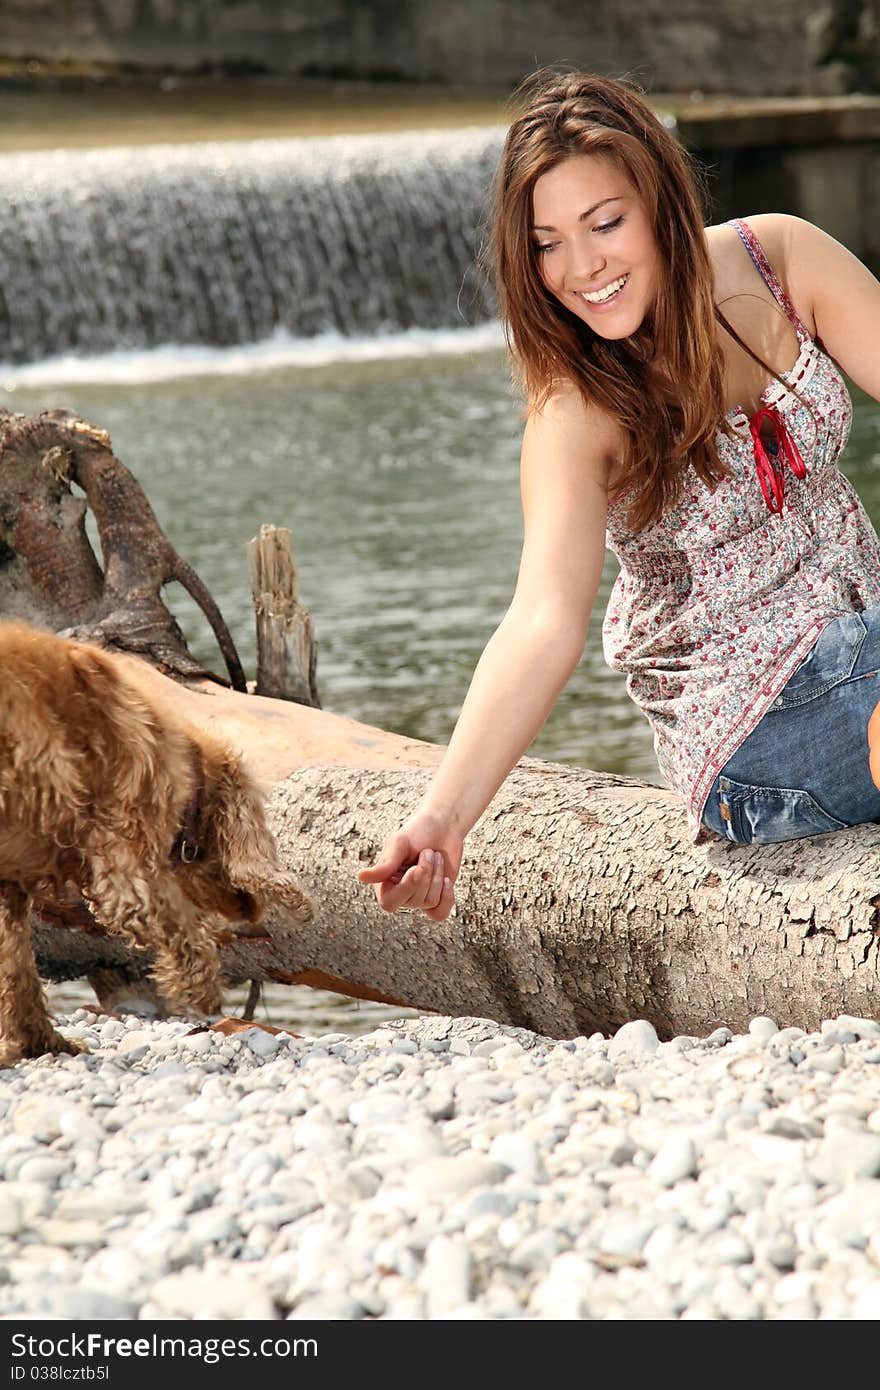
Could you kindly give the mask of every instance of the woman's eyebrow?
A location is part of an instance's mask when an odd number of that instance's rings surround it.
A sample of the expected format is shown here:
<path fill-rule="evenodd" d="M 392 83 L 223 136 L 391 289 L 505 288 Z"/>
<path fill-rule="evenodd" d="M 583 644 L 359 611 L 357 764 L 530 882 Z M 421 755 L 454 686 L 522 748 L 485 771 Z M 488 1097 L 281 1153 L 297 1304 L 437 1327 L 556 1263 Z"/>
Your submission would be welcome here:
<path fill-rule="evenodd" d="M 592 215 L 597 209 L 610 202 L 615 201 L 624 195 L 614 195 L 601 200 L 596 203 L 579 215 L 579 221 L 583 221 Z M 533 231 L 557 231 L 555 227 L 547 225 L 542 225 L 534 224 L 531 229 Z"/>

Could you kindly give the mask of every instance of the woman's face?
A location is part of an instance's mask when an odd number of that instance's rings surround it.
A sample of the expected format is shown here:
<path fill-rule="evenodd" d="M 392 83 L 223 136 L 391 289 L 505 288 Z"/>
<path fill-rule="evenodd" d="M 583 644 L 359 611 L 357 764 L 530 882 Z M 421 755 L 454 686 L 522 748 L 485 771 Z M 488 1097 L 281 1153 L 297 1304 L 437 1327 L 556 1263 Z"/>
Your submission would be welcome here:
<path fill-rule="evenodd" d="M 596 334 L 607 339 L 622 339 L 637 331 L 654 302 L 660 275 L 660 256 L 644 204 L 626 175 L 609 158 L 576 154 L 538 178 L 533 189 L 533 234 L 542 281 L 559 302 L 589 325 Z"/>

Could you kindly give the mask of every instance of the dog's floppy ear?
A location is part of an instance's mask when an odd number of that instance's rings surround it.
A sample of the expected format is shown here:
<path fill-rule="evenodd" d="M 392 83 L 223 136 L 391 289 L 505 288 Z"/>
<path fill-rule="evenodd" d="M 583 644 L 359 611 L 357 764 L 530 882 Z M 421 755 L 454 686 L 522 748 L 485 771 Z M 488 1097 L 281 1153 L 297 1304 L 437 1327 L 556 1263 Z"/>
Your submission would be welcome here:
<path fill-rule="evenodd" d="M 132 802 L 154 788 L 163 771 L 167 754 L 161 736 L 161 725 L 154 711 L 134 685 L 120 671 L 111 655 L 91 645 L 69 640 L 64 643 L 75 692 L 86 701 L 75 716 L 85 721 L 92 734 L 92 748 L 104 767 L 107 783 L 113 785 L 116 795 L 123 801 Z"/>
<path fill-rule="evenodd" d="M 292 876 L 279 866 L 275 842 L 266 823 L 262 796 L 256 784 L 239 759 L 231 755 L 225 760 L 212 789 L 208 811 L 209 825 L 221 871 L 233 889 L 254 899 L 251 920 L 257 921 L 268 904 L 281 906 L 301 923 L 309 920 L 313 914 L 312 905 Z"/>

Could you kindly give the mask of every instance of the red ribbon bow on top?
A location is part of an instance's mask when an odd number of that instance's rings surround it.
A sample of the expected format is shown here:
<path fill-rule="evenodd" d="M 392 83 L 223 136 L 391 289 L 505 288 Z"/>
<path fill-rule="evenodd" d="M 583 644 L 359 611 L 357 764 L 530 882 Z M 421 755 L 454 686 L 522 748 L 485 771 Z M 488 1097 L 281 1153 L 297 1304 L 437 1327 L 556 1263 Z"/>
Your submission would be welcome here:
<path fill-rule="evenodd" d="M 788 464 L 796 478 L 803 479 L 806 475 L 806 468 L 797 445 L 776 407 L 762 407 L 751 416 L 748 421 L 753 443 L 758 478 L 765 501 L 770 511 L 777 514 L 782 512 L 784 493 L 784 464 Z M 776 447 L 775 455 L 771 457 L 761 436 L 761 426 L 766 421 L 771 424 Z"/>

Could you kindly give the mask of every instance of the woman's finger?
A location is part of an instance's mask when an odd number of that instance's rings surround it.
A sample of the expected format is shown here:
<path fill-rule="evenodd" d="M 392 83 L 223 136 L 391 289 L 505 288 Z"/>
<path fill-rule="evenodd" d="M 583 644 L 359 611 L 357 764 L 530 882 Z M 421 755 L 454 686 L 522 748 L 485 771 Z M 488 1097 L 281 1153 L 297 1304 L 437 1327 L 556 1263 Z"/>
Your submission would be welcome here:
<path fill-rule="evenodd" d="M 384 881 L 399 869 L 403 863 L 412 853 L 412 847 L 407 836 L 398 834 L 383 849 L 378 860 L 374 864 L 360 868 L 357 872 L 357 879 L 363 883 L 372 883 Z"/>
<path fill-rule="evenodd" d="M 413 910 L 422 909 L 425 901 L 425 892 L 430 883 L 433 870 L 433 862 L 426 858 L 432 851 L 423 851 L 417 864 L 408 868 L 398 883 L 390 885 L 387 880 L 377 885 L 377 894 L 380 904 L 385 910 L 394 911 L 404 907 Z"/>
<path fill-rule="evenodd" d="M 432 874 L 425 898 L 426 909 L 435 909 L 440 903 L 443 891 L 445 871 L 443 852 L 435 851 L 433 857 L 434 861 Z"/>
<path fill-rule="evenodd" d="M 454 885 L 449 877 L 445 876 L 443 882 L 443 887 L 441 897 L 437 906 L 427 914 L 435 921 L 444 921 L 449 915 L 455 903 L 454 892 Z"/>

